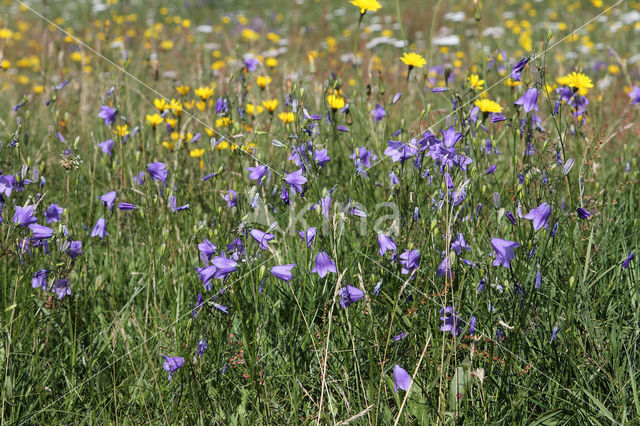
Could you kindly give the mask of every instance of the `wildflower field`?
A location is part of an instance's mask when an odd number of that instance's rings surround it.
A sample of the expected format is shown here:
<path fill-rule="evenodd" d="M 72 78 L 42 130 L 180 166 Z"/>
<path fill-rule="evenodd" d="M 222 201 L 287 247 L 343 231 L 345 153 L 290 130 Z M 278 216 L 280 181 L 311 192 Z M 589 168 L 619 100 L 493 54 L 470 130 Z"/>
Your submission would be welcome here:
<path fill-rule="evenodd" d="M 640 235 L 640 42 L 640 0 L 272 0 L 266 1 L 0 0 L 0 424 L 27 424 L 640 424 Z"/>

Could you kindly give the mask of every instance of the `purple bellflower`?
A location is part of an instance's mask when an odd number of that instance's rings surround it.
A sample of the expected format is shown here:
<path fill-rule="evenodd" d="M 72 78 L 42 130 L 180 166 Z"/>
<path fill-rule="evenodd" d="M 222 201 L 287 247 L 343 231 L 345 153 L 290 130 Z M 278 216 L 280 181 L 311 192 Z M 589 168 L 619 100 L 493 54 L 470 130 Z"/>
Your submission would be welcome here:
<path fill-rule="evenodd" d="M 107 193 L 99 197 L 99 198 L 103 203 L 106 206 L 111 210 L 113 209 L 113 205 L 115 200 L 117 196 L 117 192 L 115 191 L 111 191 Z"/>
<path fill-rule="evenodd" d="M 102 239 L 106 236 L 108 235 L 107 230 L 106 231 L 107 224 L 106 220 L 102 217 L 97 220 L 97 221 L 91 233 L 91 237 L 99 236 Z"/>
<path fill-rule="evenodd" d="M 307 178 L 302 175 L 303 170 L 302 168 L 294 172 L 290 173 L 286 175 L 285 180 L 286 183 L 295 189 L 298 193 L 302 193 L 302 186 L 307 182 Z"/>
<path fill-rule="evenodd" d="M 303 231 L 298 231 L 298 234 L 307 245 L 307 247 L 310 247 L 315 237 L 317 232 L 317 228 L 313 227 Z"/>
<path fill-rule="evenodd" d="M 258 229 L 253 229 L 250 231 L 250 235 L 259 243 L 261 249 L 263 250 L 267 250 L 268 246 L 268 242 L 274 239 L 274 235 L 269 233 L 266 233 Z"/>
<path fill-rule="evenodd" d="M 52 291 L 56 293 L 57 298 L 60 300 L 64 299 L 64 297 L 72 295 L 68 279 L 61 279 L 56 282 L 56 283 Z"/>
<path fill-rule="evenodd" d="M 491 244 L 494 249 L 496 253 L 496 258 L 493 263 L 494 266 L 503 266 L 510 269 L 510 262 L 515 256 L 514 249 L 521 246 L 519 243 L 498 238 L 494 238 L 491 240 Z"/>
<path fill-rule="evenodd" d="M 31 279 L 32 288 L 40 288 L 44 291 L 47 291 L 47 282 L 48 270 L 44 269 L 34 273 L 32 280 Z"/>
<path fill-rule="evenodd" d="M 443 322 L 440 328 L 441 331 L 447 332 L 451 332 L 452 336 L 456 337 L 460 332 L 461 325 L 461 321 L 459 316 L 457 312 L 455 311 L 453 306 L 443 308 L 439 312 L 444 315 L 440 318 Z"/>
<path fill-rule="evenodd" d="M 50 205 L 48 209 L 45 212 L 46 223 L 49 224 L 52 222 L 59 222 L 61 216 L 64 210 L 64 209 L 60 207 L 56 204 L 55 203 Z"/>
<path fill-rule="evenodd" d="M 538 101 L 538 92 L 536 88 L 532 87 L 526 91 L 524 95 L 514 102 L 514 104 L 522 106 L 525 112 L 528 113 L 534 109 L 535 111 L 539 111 L 537 103 Z"/>
<path fill-rule="evenodd" d="M 551 212 L 551 208 L 545 201 L 536 208 L 532 210 L 526 215 L 524 217 L 525 219 L 532 220 L 534 229 L 536 231 L 543 227 L 548 228 L 548 223 Z"/>
<path fill-rule="evenodd" d="M 337 269 L 335 263 L 331 259 L 327 253 L 323 251 L 317 254 L 315 261 L 315 266 L 311 272 L 319 274 L 320 278 L 324 278 L 329 272 L 337 273 Z"/>
<path fill-rule="evenodd" d="M 340 292 L 340 304 L 343 308 L 347 308 L 353 303 L 359 300 L 364 297 L 364 292 L 361 290 L 355 287 L 347 285 Z"/>
<path fill-rule="evenodd" d="M 288 284 L 293 277 L 291 270 L 296 264 L 286 264 L 284 265 L 279 265 L 272 267 L 270 271 L 273 276 L 284 281 Z"/>
<path fill-rule="evenodd" d="M 117 115 L 117 110 L 113 108 L 106 106 L 101 106 L 100 111 L 98 115 L 99 118 L 103 119 L 106 126 L 110 126 L 115 120 Z"/>
<path fill-rule="evenodd" d="M 167 168 L 165 164 L 161 162 L 155 162 L 148 164 L 147 170 L 153 181 L 161 181 L 166 187 L 166 181 L 168 174 Z"/>
<path fill-rule="evenodd" d="M 163 369 L 169 372 L 168 380 L 171 380 L 174 372 L 183 366 L 185 361 L 183 357 L 170 357 L 163 355 L 161 355 L 165 358 L 165 362 L 163 364 Z"/>
<path fill-rule="evenodd" d="M 26 226 L 25 227 L 29 225 L 37 222 L 37 218 L 33 215 L 34 211 L 34 205 L 24 206 L 25 207 L 16 206 L 16 208 L 13 220 L 15 224 L 21 226 Z"/>
<path fill-rule="evenodd" d="M 399 388 L 407 392 L 410 388 L 412 381 L 411 377 L 407 371 L 398 365 L 395 365 L 393 369 L 394 391 L 395 393 Z"/>
<path fill-rule="evenodd" d="M 388 237 L 384 234 L 379 234 L 378 236 L 379 250 L 380 255 L 383 256 L 387 250 L 390 250 L 396 252 L 397 250 L 396 244 Z"/>
<path fill-rule="evenodd" d="M 249 167 L 245 170 L 247 170 L 250 172 L 249 177 L 251 180 L 256 180 L 259 186 L 262 184 L 263 180 L 267 174 L 268 170 L 268 166 L 259 165 L 261 166 L 253 167 Z"/>

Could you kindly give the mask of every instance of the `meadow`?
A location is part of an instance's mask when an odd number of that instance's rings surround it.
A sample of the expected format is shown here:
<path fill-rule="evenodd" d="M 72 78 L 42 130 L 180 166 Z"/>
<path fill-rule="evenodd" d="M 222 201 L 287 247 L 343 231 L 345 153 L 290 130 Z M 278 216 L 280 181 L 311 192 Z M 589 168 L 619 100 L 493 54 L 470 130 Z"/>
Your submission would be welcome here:
<path fill-rule="evenodd" d="M 0 424 L 640 424 L 640 319 L 639 236 L 640 1 L 634 0 L 270 0 L 265 2 L 197 0 L 156 2 L 140 0 L 0 0 Z"/>

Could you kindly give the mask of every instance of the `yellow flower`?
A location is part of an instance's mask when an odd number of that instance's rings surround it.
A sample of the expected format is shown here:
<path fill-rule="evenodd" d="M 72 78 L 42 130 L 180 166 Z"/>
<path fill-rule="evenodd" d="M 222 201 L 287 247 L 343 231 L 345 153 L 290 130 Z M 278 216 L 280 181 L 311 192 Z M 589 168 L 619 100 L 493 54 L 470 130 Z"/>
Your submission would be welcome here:
<path fill-rule="evenodd" d="M 0 69 L 5 70 L 6 70 L 11 67 L 11 62 L 7 60 L 2 60 L 0 63 Z"/>
<path fill-rule="evenodd" d="M 222 141 L 216 145 L 215 149 L 218 150 L 222 150 L 229 149 L 230 145 L 228 141 L 226 140 L 224 140 Z"/>
<path fill-rule="evenodd" d="M 273 113 L 277 107 L 279 102 L 278 101 L 277 99 L 274 99 L 270 100 L 262 101 L 262 104 L 263 106 L 268 112 Z"/>
<path fill-rule="evenodd" d="M 506 81 L 506 84 L 511 87 L 514 87 L 520 85 L 521 83 L 520 81 L 516 81 L 511 79 L 512 78 L 508 78 Z"/>
<path fill-rule="evenodd" d="M 217 71 L 225 67 L 226 63 L 224 60 L 217 60 L 219 61 L 215 61 L 211 66 L 211 68 L 213 71 Z"/>
<path fill-rule="evenodd" d="M 375 12 L 381 8 L 381 4 L 376 0 L 352 0 L 350 3 L 359 8 L 360 8 L 360 14 L 364 14 L 368 11 Z"/>
<path fill-rule="evenodd" d="M 197 149 L 190 150 L 190 157 L 196 158 L 200 158 L 205 152 L 205 150 L 196 148 Z"/>
<path fill-rule="evenodd" d="M 487 99 L 477 99 L 474 103 L 482 112 L 491 113 L 502 113 L 502 106 L 495 102 L 491 100 Z"/>
<path fill-rule="evenodd" d="M 162 144 L 164 147 L 172 151 L 174 150 L 175 144 L 176 143 L 172 142 L 163 141 Z"/>
<path fill-rule="evenodd" d="M 291 112 L 281 112 L 278 116 L 279 119 L 286 124 L 289 123 L 293 122 L 295 118 L 294 114 Z"/>
<path fill-rule="evenodd" d="M 190 87 L 187 85 L 184 85 L 180 86 L 176 86 L 176 91 L 182 96 L 186 95 L 190 90 Z"/>
<path fill-rule="evenodd" d="M 176 126 L 178 122 L 178 120 L 174 118 L 167 118 L 166 121 L 171 127 L 172 130 L 175 129 Z"/>
<path fill-rule="evenodd" d="M 174 46 L 174 42 L 171 40 L 165 40 L 161 42 L 160 46 L 162 50 L 167 51 L 171 50 Z"/>
<path fill-rule="evenodd" d="M 257 145 L 253 143 L 249 143 L 242 146 L 242 150 L 249 153 L 252 153 L 253 150 L 257 148 Z"/>
<path fill-rule="evenodd" d="M 257 41 L 260 37 L 258 33 L 253 30 L 249 28 L 244 28 L 241 33 L 242 38 L 246 41 Z"/>
<path fill-rule="evenodd" d="M 258 76 L 256 80 L 257 83 L 260 88 L 264 89 L 267 85 L 271 83 L 272 79 L 268 76 Z"/>
<path fill-rule="evenodd" d="M 39 94 L 40 94 L 44 93 L 44 87 L 41 85 L 35 85 L 33 88 L 34 93 Z"/>
<path fill-rule="evenodd" d="M 172 111 L 175 116 L 181 116 L 183 111 L 183 108 L 182 103 L 177 100 L 173 99 L 171 99 L 170 106 Z"/>
<path fill-rule="evenodd" d="M 216 119 L 216 127 L 225 127 L 229 125 L 231 120 L 230 119 L 229 117 L 221 117 Z"/>
<path fill-rule="evenodd" d="M 194 93 L 202 99 L 203 101 L 207 99 L 213 95 L 213 90 L 212 88 L 208 86 L 203 86 L 205 87 L 200 87 L 194 90 Z"/>
<path fill-rule="evenodd" d="M 168 107 L 167 103 L 166 102 L 163 98 L 156 98 L 154 101 L 154 105 L 160 112 L 164 112 Z"/>
<path fill-rule="evenodd" d="M 247 113 L 251 115 L 254 115 L 262 113 L 264 109 L 262 106 L 256 106 L 250 103 L 248 103 L 245 108 Z"/>
<path fill-rule="evenodd" d="M 119 135 L 117 136 L 123 137 L 127 136 L 129 133 L 128 126 L 126 125 L 117 125 L 115 131 L 114 129 L 114 134 Z"/>
<path fill-rule="evenodd" d="M 184 104 L 184 108 L 188 110 L 190 110 L 194 108 L 195 104 L 195 100 L 190 100 L 192 101 L 185 101 Z"/>
<path fill-rule="evenodd" d="M 157 113 L 152 115 L 147 114 L 146 117 L 146 121 L 153 127 L 154 127 L 162 123 L 164 119 Z"/>
<path fill-rule="evenodd" d="M 584 74 L 580 73 L 573 72 L 568 75 L 557 79 L 558 83 L 564 85 L 571 87 L 576 89 L 580 95 L 584 96 L 588 93 L 589 89 L 594 87 L 592 82 L 590 78 Z"/>
<path fill-rule="evenodd" d="M 278 34 L 271 32 L 270 31 L 267 35 L 267 39 L 275 43 L 279 42 L 281 38 Z"/>
<path fill-rule="evenodd" d="M 13 34 L 14 33 L 10 30 L 6 28 L 0 28 L 0 39 L 8 39 L 12 38 Z"/>
<path fill-rule="evenodd" d="M 478 90 L 484 89 L 483 88 L 485 81 L 481 79 L 480 78 L 479 76 L 475 74 L 471 74 L 468 78 L 469 85 L 471 89 Z"/>
<path fill-rule="evenodd" d="M 74 62 L 82 62 L 83 58 L 83 56 L 81 52 L 77 51 L 72 53 L 71 52 L 70 59 Z"/>
<path fill-rule="evenodd" d="M 343 98 L 336 94 L 331 95 L 327 96 L 327 101 L 330 107 L 335 110 L 340 109 L 341 109 L 345 106 L 345 102 Z"/>
<path fill-rule="evenodd" d="M 17 77 L 16 75 L 16 80 L 19 84 L 24 85 L 25 85 L 29 84 L 30 80 L 30 79 L 28 76 L 24 75 L 18 75 Z"/>
<path fill-rule="evenodd" d="M 270 68 L 274 68 L 278 65 L 278 61 L 276 58 L 272 57 L 268 58 L 267 58 L 265 62 L 266 66 Z"/>
<path fill-rule="evenodd" d="M 427 63 L 423 56 L 414 52 L 405 52 L 400 60 L 411 68 L 415 67 L 421 68 Z"/>

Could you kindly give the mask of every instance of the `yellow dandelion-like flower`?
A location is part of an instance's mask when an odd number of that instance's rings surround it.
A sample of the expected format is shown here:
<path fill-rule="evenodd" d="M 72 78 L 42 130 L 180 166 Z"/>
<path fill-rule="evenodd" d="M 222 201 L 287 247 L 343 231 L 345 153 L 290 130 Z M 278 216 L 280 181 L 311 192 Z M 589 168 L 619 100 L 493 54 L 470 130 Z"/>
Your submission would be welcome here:
<path fill-rule="evenodd" d="M 44 87 L 41 85 L 37 85 L 33 86 L 33 92 L 36 94 L 40 94 L 44 93 Z"/>
<path fill-rule="evenodd" d="M 9 30 L 11 29 L 4 28 L 0 28 L 0 39 L 9 39 L 13 37 L 13 31 Z"/>
<path fill-rule="evenodd" d="M 184 107 L 186 110 L 190 110 L 194 108 L 195 106 L 195 100 L 190 100 L 192 101 L 185 101 L 184 103 Z"/>
<path fill-rule="evenodd" d="M 153 127 L 155 127 L 163 122 L 164 119 L 157 113 L 152 115 L 147 114 L 146 117 L 146 121 Z"/>
<path fill-rule="evenodd" d="M 163 141 L 162 144 L 163 146 L 171 151 L 173 151 L 175 147 L 175 143 L 173 142 Z"/>
<path fill-rule="evenodd" d="M 196 107 L 199 111 L 203 111 L 205 110 L 207 106 L 206 102 L 202 101 L 198 101 L 200 102 L 197 102 Z"/>
<path fill-rule="evenodd" d="M 241 33 L 242 38 L 246 41 L 255 41 L 259 40 L 260 37 L 258 33 L 253 30 L 249 28 L 244 28 Z"/>
<path fill-rule="evenodd" d="M 229 117 L 221 117 L 217 119 L 216 120 L 216 127 L 226 127 L 230 124 L 230 120 L 231 121 Z"/>
<path fill-rule="evenodd" d="M 168 105 L 166 101 L 162 98 L 156 98 L 154 101 L 154 105 L 160 112 L 164 112 L 168 107 Z"/>
<path fill-rule="evenodd" d="M 256 82 L 261 89 L 264 89 L 267 85 L 271 83 L 272 79 L 268 76 L 259 76 L 256 78 Z"/>
<path fill-rule="evenodd" d="M 480 78 L 477 74 L 472 74 L 468 77 L 469 87 L 475 90 L 479 90 L 483 89 L 483 88 L 485 81 L 481 79 Z"/>
<path fill-rule="evenodd" d="M 487 99 L 477 99 L 473 104 L 478 107 L 482 112 L 491 113 L 501 113 L 503 109 L 501 105 L 491 100 Z"/>
<path fill-rule="evenodd" d="M 225 67 L 226 66 L 226 62 L 223 60 L 217 60 L 219 61 L 215 61 L 211 66 L 211 68 L 213 71 L 217 71 Z"/>
<path fill-rule="evenodd" d="M 172 111 L 175 116 L 181 116 L 183 112 L 183 107 L 181 102 L 177 100 L 171 98 L 170 105 Z"/>
<path fill-rule="evenodd" d="M 277 99 L 274 99 L 270 100 L 262 101 L 262 104 L 263 106 L 268 112 L 273 113 L 277 107 L 279 103 Z"/>
<path fill-rule="evenodd" d="M 273 32 L 269 32 L 267 35 L 267 39 L 272 42 L 277 43 L 279 42 L 281 38 L 280 35 L 277 34 Z"/>
<path fill-rule="evenodd" d="M 7 60 L 2 60 L 0 63 L 0 69 L 5 70 L 6 70 L 11 67 L 11 62 Z"/>
<path fill-rule="evenodd" d="M 254 104 L 248 103 L 245 107 L 246 112 L 251 115 L 254 115 L 262 113 L 264 109 L 262 106 L 255 106 Z"/>
<path fill-rule="evenodd" d="M 230 145 L 228 141 L 226 140 L 224 140 L 222 141 L 216 145 L 215 149 L 218 150 L 224 150 L 229 149 Z"/>
<path fill-rule="evenodd" d="M 249 143 L 242 146 L 242 150 L 246 152 L 251 153 L 257 148 L 257 145 L 253 143 Z"/>
<path fill-rule="evenodd" d="M 281 112 L 278 116 L 278 117 L 283 123 L 287 124 L 293 122 L 295 118 L 294 114 L 291 112 Z"/>
<path fill-rule="evenodd" d="M 274 68 L 278 65 L 278 61 L 276 58 L 272 57 L 268 58 L 267 58 L 265 62 L 265 65 L 270 68 Z"/>
<path fill-rule="evenodd" d="M 171 40 L 165 40 L 161 42 L 160 46 L 162 50 L 167 51 L 172 50 L 174 47 L 174 42 Z"/>
<path fill-rule="evenodd" d="M 344 108 L 345 104 L 345 103 L 344 99 L 340 96 L 336 94 L 332 94 L 332 95 L 327 96 L 327 102 L 331 108 L 335 110 Z"/>
<path fill-rule="evenodd" d="M 128 126 L 126 125 L 117 125 L 115 131 L 114 129 L 114 134 L 119 135 L 117 136 L 123 137 L 127 136 L 129 133 Z"/>
<path fill-rule="evenodd" d="M 82 62 L 83 58 L 83 54 L 81 52 L 77 51 L 72 53 L 71 52 L 70 58 L 73 62 L 77 62 L 78 63 Z"/>
<path fill-rule="evenodd" d="M 170 125 L 172 130 L 177 126 L 178 120 L 174 118 L 167 118 L 166 120 L 167 124 L 169 124 Z"/>
<path fill-rule="evenodd" d="M 205 150 L 196 148 L 197 149 L 194 149 L 190 150 L 190 157 L 196 158 L 200 158 L 205 152 Z"/>
<path fill-rule="evenodd" d="M 190 90 L 190 86 L 186 85 L 182 85 L 180 86 L 176 86 L 176 90 L 181 96 L 185 96 Z"/>
<path fill-rule="evenodd" d="M 352 0 L 350 3 L 360 9 L 360 14 L 364 14 L 368 11 L 375 12 L 381 8 L 381 4 L 376 0 Z"/>
<path fill-rule="evenodd" d="M 211 87 L 207 86 L 203 86 L 198 88 L 194 90 L 195 95 L 200 97 L 203 101 L 206 100 L 212 96 L 214 91 Z"/>
<path fill-rule="evenodd" d="M 573 72 L 568 75 L 557 79 L 558 83 L 567 86 L 571 87 L 577 90 L 580 95 L 584 96 L 588 93 L 589 89 L 593 88 L 594 86 L 590 78 L 584 74 L 580 73 Z"/>
<path fill-rule="evenodd" d="M 402 62 L 411 68 L 415 67 L 417 68 L 421 68 L 426 65 L 426 61 L 423 56 L 414 52 L 405 52 L 400 59 Z"/>

